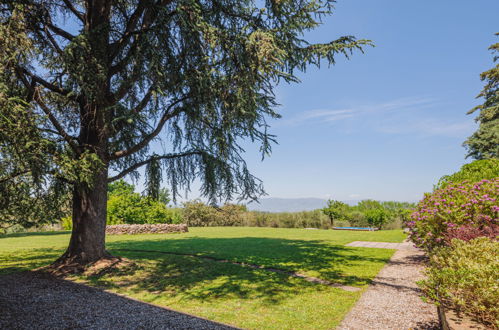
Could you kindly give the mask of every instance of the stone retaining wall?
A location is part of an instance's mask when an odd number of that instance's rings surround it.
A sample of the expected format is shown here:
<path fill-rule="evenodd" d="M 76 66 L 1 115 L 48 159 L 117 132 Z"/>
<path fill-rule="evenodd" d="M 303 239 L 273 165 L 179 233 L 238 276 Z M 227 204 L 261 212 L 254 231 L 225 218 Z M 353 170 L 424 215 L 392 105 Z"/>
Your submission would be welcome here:
<path fill-rule="evenodd" d="M 160 234 L 167 233 L 179 233 L 188 232 L 188 226 L 185 224 L 123 224 L 119 225 L 108 225 L 106 228 L 106 234 L 110 235 L 129 234 L 141 234 L 156 233 Z"/>

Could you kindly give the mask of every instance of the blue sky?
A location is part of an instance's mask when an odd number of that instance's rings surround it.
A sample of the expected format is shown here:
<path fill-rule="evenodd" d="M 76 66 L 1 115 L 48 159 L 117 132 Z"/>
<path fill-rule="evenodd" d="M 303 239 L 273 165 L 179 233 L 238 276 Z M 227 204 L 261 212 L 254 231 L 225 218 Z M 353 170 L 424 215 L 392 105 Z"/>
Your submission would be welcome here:
<path fill-rule="evenodd" d="M 375 199 L 382 200 L 416 201 L 431 189 L 441 176 L 455 172 L 466 162 L 463 141 L 477 128 L 472 115 L 466 115 L 467 111 L 481 102 L 475 98 L 483 86 L 478 74 L 494 66 L 488 47 L 499 40 L 493 33 L 498 32 L 499 0 L 466 1 L 462 0 L 416 1 L 386 0 L 338 0 L 334 14 L 326 19 L 321 27 L 306 36 L 310 42 L 327 42 L 344 35 L 353 35 L 361 39 L 372 39 L 376 47 L 366 49 L 365 54 L 355 53 L 349 61 L 338 56 L 336 65 L 330 67 L 312 68 L 299 75 L 301 84 L 279 85 L 276 90 L 282 119 L 271 121 L 271 133 L 276 134 L 279 144 L 274 146 L 272 155 L 262 162 L 257 145 L 244 144 L 249 170 L 263 181 L 269 197 L 299 198 L 304 197 L 330 198 L 341 200 Z M 197 198 L 199 194 L 194 183 L 187 199 Z M 138 190 L 143 190 L 143 185 L 139 181 Z"/>
<path fill-rule="evenodd" d="M 498 31 L 499 0 L 451 1 L 339 0 L 335 13 L 325 21 L 323 26 L 308 35 L 308 39 L 315 42 L 326 42 L 345 34 L 373 40 L 377 47 L 366 49 L 365 54 L 356 54 L 349 60 L 338 58 L 337 64 L 331 68 L 311 69 L 300 75 L 301 84 L 278 86 L 277 93 L 283 118 L 272 122 L 273 133 L 277 134 L 279 145 L 274 147 L 272 156 L 261 162 L 255 147 L 247 145 L 248 166 L 263 182 L 270 197 L 315 197 L 345 200 L 370 198 L 382 200 L 416 201 L 436 183 L 441 176 L 454 172 L 467 161 L 462 143 L 476 128 L 472 115 L 466 115 L 467 111 L 481 102 L 475 98 L 483 86 L 478 74 L 492 67 L 492 57 L 487 48 L 499 39 L 493 35 Z"/>

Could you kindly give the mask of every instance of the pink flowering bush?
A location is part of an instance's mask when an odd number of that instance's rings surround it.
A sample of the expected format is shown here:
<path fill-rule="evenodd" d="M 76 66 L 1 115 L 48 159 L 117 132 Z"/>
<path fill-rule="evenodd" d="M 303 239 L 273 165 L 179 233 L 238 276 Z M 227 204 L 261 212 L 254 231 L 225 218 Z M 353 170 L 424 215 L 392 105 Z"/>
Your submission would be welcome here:
<path fill-rule="evenodd" d="M 454 227 L 448 228 L 444 238 L 446 245 L 451 245 L 452 239 L 458 239 L 464 241 L 469 241 L 479 237 L 484 237 L 488 238 L 492 240 L 499 240 L 499 225 L 491 224 L 490 226 L 482 227 L 477 227 L 470 225 L 465 225 L 458 227 Z"/>
<path fill-rule="evenodd" d="M 419 202 L 411 216 L 411 220 L 407 224 L 410 230 L 410 239 L 419 247 L 429 251 L 433 250 L 435 247 L 445 245 L 445 239 L 449 229 L 464 226 L 469 226 L 483 229 L 483 228 L 499 224 L 499 205 L 498 201 L 499 189 L 499 178 L 495 178 L 490 180 L 484 180 L 474 183 L 465 182 L 451 183 L 443 188 L 438 189 L 431 193 L 427 193 L 422 201 Z"/>

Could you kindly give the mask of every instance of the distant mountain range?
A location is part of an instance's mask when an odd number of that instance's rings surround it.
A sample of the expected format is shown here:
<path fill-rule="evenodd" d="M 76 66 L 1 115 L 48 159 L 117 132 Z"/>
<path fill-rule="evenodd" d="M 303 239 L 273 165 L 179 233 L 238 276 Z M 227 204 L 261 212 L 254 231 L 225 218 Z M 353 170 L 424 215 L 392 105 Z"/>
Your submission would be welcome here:
<path fill-rule="evenodd" d="M 277 212 L 291 212 L 308 211 L 318 209 L 325 207 L 327 203 L 327 199 L 315 198 L 263 198 L 259 200 L 259 203 L 253 202 L 247 204 L 248 209 L 252 211 Z M 349 201 L 343 201 L 349 205 L 353 205 L 357 204 L 358 200 L 353 200 Z"/>

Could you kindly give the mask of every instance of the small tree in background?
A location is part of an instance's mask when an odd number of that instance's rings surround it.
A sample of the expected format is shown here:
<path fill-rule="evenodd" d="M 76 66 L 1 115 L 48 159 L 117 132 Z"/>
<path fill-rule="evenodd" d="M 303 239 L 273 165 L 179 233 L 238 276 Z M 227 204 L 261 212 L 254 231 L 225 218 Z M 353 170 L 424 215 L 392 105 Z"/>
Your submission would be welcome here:
<path fill-rule="evenodd" d="M 372 208 L 374 209 L 370 209 L 366 210 L 364 214 L 369 225 L 377 228 L 382 229 L 383 225 L 387 222 L 389 218 L 389 214 L 388 211 L 383 208 Z"/>
<path fill-rule="evenodd" d="M 327 205 L 326 207 L 322 209 L 322 212 L 329 217 L 331 224 L 332 227 L 334 227 L 334 221 L 344 220 L 347 218 L 348 206 L 348 205 L 340 201 L 334 200 L 328 200 Z"/>
<path fill-rule="evenodd" d="M 475 159 L 480 159 L 499 158 L 499 62 L 495 67 L 481 74 L 481 79 L 487 82 L 485 86 L 478 96 L 480 98 L 485 98 L 484 103 L 474 108 L 467 113 L 470 114 L 478 110 L 479 114 L 476 120 L 479 124 L 478 130 L 465 141 L 464 144 L 468 151 L 467 157 L 471 157 Z M 489 49 L 495 54 L 499 54 L 499 43 L 495 43 Z M 499 61 L 499 55 L 494 56 L 494 62 Z"/>

